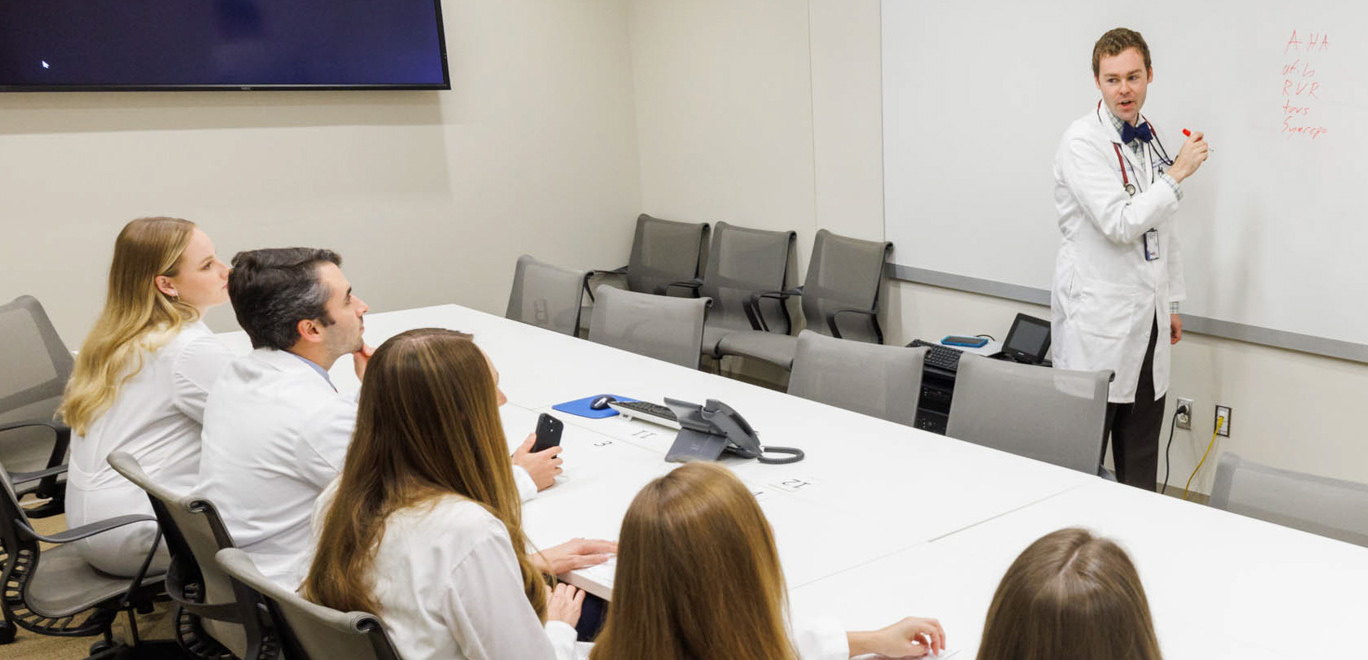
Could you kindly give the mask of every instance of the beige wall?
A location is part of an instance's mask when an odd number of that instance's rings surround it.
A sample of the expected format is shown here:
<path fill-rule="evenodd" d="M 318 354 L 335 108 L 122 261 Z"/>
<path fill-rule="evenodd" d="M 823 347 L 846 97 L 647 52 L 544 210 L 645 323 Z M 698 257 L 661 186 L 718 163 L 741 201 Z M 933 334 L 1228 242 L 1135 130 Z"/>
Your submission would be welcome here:
<path fill-rule="evenodd" d="M 452 302 L 502 314 L 516 257 L 521 251 L 570 266 L 613 267 L 625 262 L 635 215 L 641 209 L 626 0 L 564 2 L 449 0 L 443 4 L 453 90 L 440 92 L 253 92 L 0 94 L 0 266 L 0 301 L 28 292 L 43 300 L 65 340 L 75 349 L 99 310 L 113 237 L 125 221 L 143 215 L 177 215 L 197 221 L 207 230 L 225 259 L 241 249 L 299 244 L 331 247 L 343 254 L 345 269 L 359 294 L 377 311 Z M 210 323 L 219 330 L 235 326 L 226 306 L 211 313 Z"/>
<path fill-rule="evenodd" d="M 715 0 L 681 3 L 662 0 L 634 0 L 630 7 L 643 209 L 661 214 L 798 230 L 803 260 L 817 228 L 865 238 L 883 237 L 879 0 Z M 1355 415 L 1357 402 L 1368 389 L 1368 366 L 1191 334 L 1175 349 L 1172 393 L 1197 399 L 1193 432 L 1179 431 L 1173 446 L 1171 482 L 1180 489 L 1210 441 L 1215 403 L 1233 406 L 1232 437 L 1222 439 L 1193 486 L 1207 492 L 1217 452 L 1230 449 L 1259 462 L 1368 483 L 1368 453 Z M 897 281 L 887 301 L 889 342 L 938 337 L 953 333 L 1004 333 L 1017 311 L 1046 317 L 1048 308 Z"/>
<path fill-rule="evenodd" d="M 98 309 L 113 236 L 124 221 L 142 214 L 175 214 L 196 220 L 208 230 L 224 256 L 252 247 L 311 244 L 339 249 L 358 292 L 378 311 L 451 301 L 501 313 L 516 255 L 525 251 L 568 266 L 599 267 L 623 264 L 636 212 L 799 231 L 801 266 L 818 227 L 867 239 L 883 237 L 879 0 L 613 0 L 565 2 L 447 0 L 445 10 L 453 91 L 420 92 L 0 94 L 0 301 L 28 292 L 44 300 L 68 344 L 78 345 Z M 1173 453 L 1173 482 L 1180 486 L 1206 446 L 1215 402 L 1234 407 L 1233 435 L 1218 446 L 1277 466 L 1368 482 L 1368 453 L 1352 413 L 1368 383 L 1368 366 L 1190 334 L 1175 352 L 1173 393 L 1198 399 L 1193 432 L 1179 432 Z M 1042 316 L 1044 308 L 899 281 L 889 288 L 886 325 L 890 342 L 976 331 L 1002 333 L 1018 310 Z M 231 314 L 220 308 L 209 317 L 216 329 L 232 328 Z M 1196 482 L 1205 491 L 1211 469 Z"/>

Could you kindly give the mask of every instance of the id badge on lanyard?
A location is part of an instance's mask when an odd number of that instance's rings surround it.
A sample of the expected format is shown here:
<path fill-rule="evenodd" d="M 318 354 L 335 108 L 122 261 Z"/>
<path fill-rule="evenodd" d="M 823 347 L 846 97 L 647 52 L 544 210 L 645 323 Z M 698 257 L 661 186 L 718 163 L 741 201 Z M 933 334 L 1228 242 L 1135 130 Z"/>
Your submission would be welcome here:
<path fill-rule="evenodd" d="M 1157 229 L 1150 229 L 1143 234 L 1144 249 L 1146 261 L 1155 261 L 1160 258 L 1159 237 Z"/>

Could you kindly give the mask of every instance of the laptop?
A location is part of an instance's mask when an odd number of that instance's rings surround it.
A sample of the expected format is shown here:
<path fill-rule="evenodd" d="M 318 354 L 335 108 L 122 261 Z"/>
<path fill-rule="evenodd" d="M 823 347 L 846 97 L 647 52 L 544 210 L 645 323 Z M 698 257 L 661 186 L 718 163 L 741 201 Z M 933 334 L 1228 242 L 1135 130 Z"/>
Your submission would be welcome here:
<path fill-rule="evenodd" d="M 1026 364 L 1042 364 L 1051 344 L 1051 326 L 1049 321 L 1018 313 L 1006 338 L 1001 352 L 996 357 Z"/>

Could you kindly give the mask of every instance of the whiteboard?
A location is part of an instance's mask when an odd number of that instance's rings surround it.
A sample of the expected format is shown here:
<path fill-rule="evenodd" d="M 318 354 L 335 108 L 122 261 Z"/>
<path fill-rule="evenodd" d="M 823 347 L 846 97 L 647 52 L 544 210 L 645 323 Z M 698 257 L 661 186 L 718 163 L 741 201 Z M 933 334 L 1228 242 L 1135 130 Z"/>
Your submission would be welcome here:
<path fill-rule="evenodd" d="M 1368 186 L 1368 4 L 1341 0 L 1183 2 L 1168 0 L 1130 3 L 1060 0 L 1049 2 L 884 0 L 882 18 L 885 223 L 899 266 L 1048 291 L 1060 240 L 1052 195 L 1054 154 L 1066 125 L 1097 106 L 1090 59 L 1093 42 L 1108 29 L 1122 25 L 1140 31 L 1152 49 L 1154 75 L 1143 112 L 1159 128 L 1170 155 L 1177 156 L 1183 127 L 1205 131 L 1214 153 L 1202 169 L 1186 181 L 1177 223 L 1188 290 L 1183 314 L 1213 321 L 1207 327 L 1253 327 L 1272 335 L 1309 337 L 1368 350 L 1368 216 L 1357 194 Z"/>

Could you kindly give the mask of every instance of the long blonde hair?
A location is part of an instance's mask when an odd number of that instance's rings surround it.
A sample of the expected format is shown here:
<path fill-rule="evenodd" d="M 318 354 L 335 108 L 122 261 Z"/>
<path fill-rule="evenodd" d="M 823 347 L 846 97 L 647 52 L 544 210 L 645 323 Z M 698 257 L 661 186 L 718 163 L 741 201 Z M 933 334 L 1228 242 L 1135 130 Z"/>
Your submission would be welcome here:
<path fill-rule="evenodd" d="M 788 636 L 786 590 L 772 531 L 753 494 L 727 469 L 715 463 L 691 462 L 648 484 L 634 499 L 622 524 L 611 608 L 590 656 L 591 660 L 679 660 L 701 658 L 726 658 L 730 660 L 796 660 L 798 656 Z"/>
<path fill-rule="evenodd" d="M 1049 534 L 1032 543 L 1008 569 L 995 594 L 988 614 L 977 660 L 1057 660 L 1071 658 L 1106 658 L 1118 660 L 1162 660 L 1145 593 L 1136 569 L 1125 551 L 1108 539 L 1097 537 L 1084 529 L 1066 528 Z"/>
<path fill-rule="evenodd" d="M 378 613 L 379 605 L 369 587 L 374 554 L 390 514 L 453 493 L 481 505 L 505 525 L 520 566 L 526 596 L 540 618 L 545 619 L 547 591 L 538 571 L 532 566 L 525 550 L 528 544 L 521 528 L 521 506 L 499 414 L 495 381 L 484 354 L 466 334 L 442 329 L 417 329 L 400 334 L 381 344 L 370 360 L 360 394 L 356 431 L 345 460 L 335 498 L 325 517 L 315 556 L 302 590 L 307 599 L 338 610 Z"/>
<path fill-rule="evenodd" d="M 157 276 L 175 277 L 179 271 L 182 256 L 195 230 L 194 223 L 179 218 L 151 217 L 130 221 L 118 235 L 109 272 L 107 297 L 102 312 L 81 347 L 59 411 L 65 423 L 82 436 L 112 404 L 122 385 L 141 370 L 144 353 L 155 350 L 180 331 L 183 325 L 199 319 L 198 309 L 161 292 L 154 283 Z"/>

